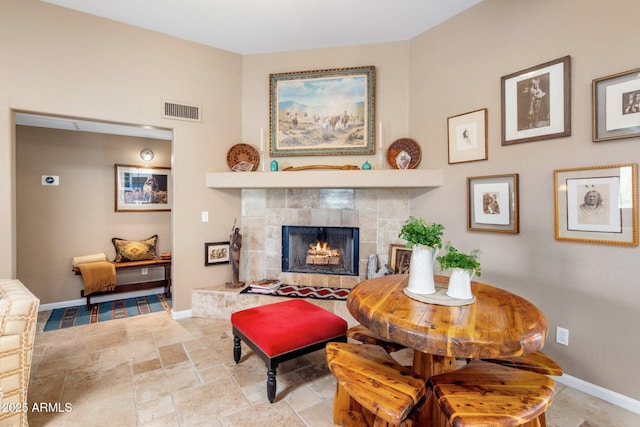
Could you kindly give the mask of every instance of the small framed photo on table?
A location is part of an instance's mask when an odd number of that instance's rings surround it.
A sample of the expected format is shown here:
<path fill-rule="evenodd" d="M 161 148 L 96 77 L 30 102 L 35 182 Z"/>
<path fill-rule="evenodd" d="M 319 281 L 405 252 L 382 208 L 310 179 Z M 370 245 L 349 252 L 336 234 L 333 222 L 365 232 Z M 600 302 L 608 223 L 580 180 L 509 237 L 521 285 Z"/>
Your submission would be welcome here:
<path fill-rule="evenodd" d="M 475 161 L 487 159 L 487 108 L 482 109 L 459 115 L 448 118 L 448 142 L 449 164 Z"/>
<path fill-rule="evenodd" d="M 230 263 L 230 242 L 217 242 L 213 243 L 205 243 L 205 266 L 220 264 Z"/>
<path fill-rule="evenodd" d="M 555 240 L 581 241 L 582 242 L 638 246 L 638 234 L 637 163 L 554 170 L 555 196 Z"/>
<path fill-rule="evenodd" d="M 468 211 L 468 220 L 467 229 L 474 231 L 488 231 L 518 234 L 519 230 L 518 185 L 518 174 L 499 175 L 472 177 L 467 178 L 468 193 L 467 197 Z"/>
<path fill-rule="evenodd" d="M 598 142 L 619 139 L 636 137 L 640 136 L 640 67 L 636 69 L 612 75 L 593 80 L 592 87 L 593 141 Z"/>
<path fill-rule="evenodd" d="M 502 77 L 502 145 L 507 145 L 570 136 L 571 132 L 571 59 L 569 55 L 561 58 Z"/>
<path fill-rule="evenodd" d="M 408 274 L 409 272 L 410 262 L 412 253 L 412 249 L 408 248 L 403 244 L 390 244 L 389 267 L 394 274 Z"/>

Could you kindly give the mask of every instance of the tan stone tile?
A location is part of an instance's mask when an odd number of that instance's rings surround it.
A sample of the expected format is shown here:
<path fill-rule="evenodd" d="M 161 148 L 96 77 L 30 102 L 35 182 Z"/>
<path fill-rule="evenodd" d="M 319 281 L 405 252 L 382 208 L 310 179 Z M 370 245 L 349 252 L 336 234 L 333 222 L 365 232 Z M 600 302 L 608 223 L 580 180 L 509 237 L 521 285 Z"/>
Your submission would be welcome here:
<path fill-rule="evenodd" d="M 73 403 L 102 401 L 112 397 L 123 395 L 133 400 L 132 385 L 132 374 L 130 366 L 121 366 L 110 370 L 99 372 L 87 372 L 82 370 L 78 370 L 68 373 L 63 395 L 63 401 Z"/>
<path fill-rule="evenodd" d="M 200 385 L 201 381 L 193 365 L 189 362 L 183 362 L 163 369 L 146 372 L 139 374 L 134 377 L 134 388 L 136 397 L 138 403 L 145 402 L 159 398 L 170 393 Z"/>
<path fill-rule="evenodd" d="M 61 417 L 64 426 L 87 426 L 89 425 L 97 427 L 124 426 L 132 426 L 136 425 L 136 408 L 134 403 L 133 394 L 123 394 L 111 395 L 105 394 L 101 399 L 89 401 L 85 401 L 80 404 L 74 404 L 70 412 Z"/>
<path fill-rule="evenodd" d="M 249 407 L 249 403 L 232 380 L 225 378 L 218 381 L 187 389 L 177 390 L 173 392 L 173 396 L 182 425 L 189 426 L 207 425 L 211 418 L 228 415 L 237 411 L 245 410 Z"/>
<path fill-rule="evenodd" d="M 198 372 L 202 380 L 205 384 L 227 377 L 231 378 L 230 372 L 226 369 L 224 365 L 214 365 L 216 366 L 209 367 L 202 369 L 198 369 Z"/>
<path fill-rule="evenodd" d="M 30 406 L 34 403 L 41 402 L 58 402 L 61 398 L 66 376 L 66 369 L 61 369 L 56 371 L 51 371 L 43 374 L 37 373 L 32 373 L 29 384 L 28 395 L 28 402 Z"/>
<path fill-rule="evenodd" d="M 121 319 L 115 319 L 106 321 L 102 321 L 97 323 L 78 326 L 77 329 L 77 335 L 78 337 L 98 335 L 116 331 L 125 331 L 125 319 L 123 318 Z"/>
<path fill-rule="evenodd" d="M 259 404 L 227 416 L 223 417 L 225 426 L 245 426 L 256 425 L 256 420 L 262 420 L 258 423 L 262 425 L 267 425 L 271 427 L 288 427 L 305 426 L 304 423 L 292 408 L 284 402 L 270 404 L 268 402 Z"/>
<path fill-rule="evenodd" d="M 187 361 L 189 359 L 181 343 L 177 343 L 169 345 L 166 346 L 158 347 L 158 350 L 163 367 L 167 367 L 178 363 Z"/>
<path fill-rule="evenodd" d="M 554 396 L 553 403 L 547 411 L 547 427 L 579 426 L 635 426 L 640 425 L 640 415 L 623 409 L 602 400 L 595 398 L 573 388 L 567 387 Z"/>
<path fill-rule="evenodd" d="M 124 319 L 128 336 L 129 335 L 133 335 L 141 333 L 147 333 L 168 327 L 174 323 L 171 316 L 168 312 L 163 311 Z"/>
<path fill-rule="evenodd" d="M 177 420 L 177 416 L 170 393 L 156 399 L 140 403 L 137 404 L 137 419 L 138 425 L 147 425 L 153 422 L 157 425 L 160 419 L 172 419 Z"/>
<path fill-rule="evenodd" d="M 304 420 L 306 426 L 313 427 L 334 427 L 332 416 L 333 406 L 332 400 L 326 400 L 318 404 L 300 411 L 298 414 L 302 420 Z"/>
<path fill-rule="evenodd" d="M 101 369 L 108 370 L 118 366 L 129 364 L 135 364 L 149 360 L 154 359 L 158 357 L 158 353 L 156 345 L 153 340 L 141 340 L 137 342 L 131 342 L 127 341 L 125 344 L 100 351 L 100 359 Z"/>
<path fill-rule="evenodd" d="M 159 358 L 149 360 L 133 364 L 132 369 L 133 367 L 133 375 L 136 375 L 162 368 L 161 362 Z"/>

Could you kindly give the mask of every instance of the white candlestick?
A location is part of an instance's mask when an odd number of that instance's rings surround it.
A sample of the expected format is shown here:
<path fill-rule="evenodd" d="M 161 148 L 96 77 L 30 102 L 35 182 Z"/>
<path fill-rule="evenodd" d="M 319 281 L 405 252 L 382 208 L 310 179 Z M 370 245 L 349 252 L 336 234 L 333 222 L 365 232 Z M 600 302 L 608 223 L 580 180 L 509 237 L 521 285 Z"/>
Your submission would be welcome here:
<path fill-rule="evenodd" d="M 264 128 L 260 128 L 260 151 L 263 152 L 264 152 Z"/>
<path fill-rule="evenodd" d="M 379 148 L 381 149 L 383 148 L 383 144 L 382 127 L 382 122 L 379 122 Z"/>

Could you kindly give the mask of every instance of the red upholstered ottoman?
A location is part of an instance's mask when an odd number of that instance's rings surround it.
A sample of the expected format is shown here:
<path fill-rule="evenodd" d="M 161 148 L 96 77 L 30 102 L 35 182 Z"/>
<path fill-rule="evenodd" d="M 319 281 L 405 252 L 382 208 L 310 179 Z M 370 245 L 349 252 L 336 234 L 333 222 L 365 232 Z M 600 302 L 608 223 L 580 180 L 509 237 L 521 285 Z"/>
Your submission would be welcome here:
<path fill-rule="evenodd" d="M 245 342 L 253 351 L 263 359 L 268 370 L 267 375 L 267 395 L 270 402 L 274 402 L 276 391 L 276 370 L 279 363 L 322 349 L 328 342 L 337 341 L 346 342 L 347 323 L 344 319 L 322 308 L 304 300 L 294 299 L 243 310 L 232 313 L 231 317 L 234 339 L 234 361 L 239 364 L 241 356 L 241 340 Z"/>

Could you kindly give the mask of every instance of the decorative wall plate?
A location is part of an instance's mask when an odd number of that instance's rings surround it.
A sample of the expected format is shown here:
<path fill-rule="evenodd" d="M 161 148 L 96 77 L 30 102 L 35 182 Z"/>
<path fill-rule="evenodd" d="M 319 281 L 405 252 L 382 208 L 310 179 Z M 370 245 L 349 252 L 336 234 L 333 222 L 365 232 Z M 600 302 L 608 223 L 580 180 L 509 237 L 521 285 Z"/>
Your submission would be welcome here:
<path fill-rule="evenodd" d="M 244 162 L 252 165 L 250 170 L 253 171 L 257 170 L 260 160 L 260 154 L 254 147 L 248 144 L 239 143 L 230 148 L 227 154 L 227 165 L 233 170 L 238 170 L 235 166 Z M 240 168 L 240 170 L 245 170 L 248 168 Z"/>
<path fill-rule="evenodd" d="M 387 161 L 394 169 L 413 169 L 421 162 L 421 149 L 419 144 L 411 138 L 400 138 L 393 142 L 389 147 L 387 151 Z"/>

